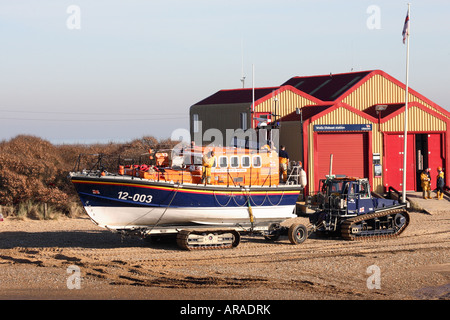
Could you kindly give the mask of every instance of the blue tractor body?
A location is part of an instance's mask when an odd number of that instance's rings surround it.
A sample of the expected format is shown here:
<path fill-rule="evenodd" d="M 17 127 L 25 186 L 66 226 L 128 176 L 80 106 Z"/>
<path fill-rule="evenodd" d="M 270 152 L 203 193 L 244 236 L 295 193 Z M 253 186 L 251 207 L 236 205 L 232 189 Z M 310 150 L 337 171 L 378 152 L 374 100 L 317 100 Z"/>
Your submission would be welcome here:
<path fill-rule="evenodd" d="M 310 217 L 310 221 L 316 230 L 330 232 L 340 232 L 343 237 L 350 240 L 361 239 L 371 237 L 381 237 L 398 235 L 405 229 L 409 221 L 409 216 L 406 211 L 405 204 L 400 203 L 396 200 L 373 197 L 371 193 L 369 181 L 366 177 L 362 179 L 346 177 L 332 177 L 321 181 L 321 190 L 316 196 L 316 201 L 318 204 L 318 208 L 314 214 Z"/>

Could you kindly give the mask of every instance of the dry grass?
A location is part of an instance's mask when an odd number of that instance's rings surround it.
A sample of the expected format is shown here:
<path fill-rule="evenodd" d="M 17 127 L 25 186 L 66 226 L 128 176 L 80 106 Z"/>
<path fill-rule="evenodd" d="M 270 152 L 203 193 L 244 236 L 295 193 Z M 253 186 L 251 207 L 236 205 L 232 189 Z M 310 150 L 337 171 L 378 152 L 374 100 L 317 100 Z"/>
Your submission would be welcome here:
<path fill-rule="evenodd" d="M 83 214 L 83 209 L 73 186 L 68 179 L 68 174 L 73 168 L 79 154 L 95 154 L 120 155 L 128 157 L 145 153 L 150 147 L 157 148 L 166 144 L 173 146 L 176 142 L 166 140 L 159 142 L 154 137 L 145 137 L 126 143 L 116 143 L 85 145 L 78 144 L 74 145 L 54 145 L 49 142 L 38 137 L 26 135 L 20 135 L 10 140 L 0 142 L 0 205 L 4 216 L 15 216 L 21 218 L 44 219 L 53 219 L 61 215 L 76 217 Z M 44 204 L 48 206 L 44 217 Z"/>

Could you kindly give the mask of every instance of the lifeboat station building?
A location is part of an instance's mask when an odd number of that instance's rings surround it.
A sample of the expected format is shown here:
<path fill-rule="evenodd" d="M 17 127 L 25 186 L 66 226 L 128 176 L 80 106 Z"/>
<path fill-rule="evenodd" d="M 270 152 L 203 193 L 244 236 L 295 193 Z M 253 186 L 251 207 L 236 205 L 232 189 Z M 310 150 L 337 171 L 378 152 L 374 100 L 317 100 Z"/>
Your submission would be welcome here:
<path fill-rule="evenodd" d="M 324 179 L 330 170 L 330 159 L 333 154 L 332 173 L 356 177 L 368 177 L 374 192 L 384 193 L 391 187 L 402 191 L 403 171 L 405 101 L 406 85 L 381 70 L 326 75 L 293 77 L 280 86 L 265 88 L 247 88 L 227 90 L 221 90 L 190 107 L 190 125 L 191 137 L 197 134 L 204 134 L 210 127 L 220 130 L 225 138 L 227 129 L 240 129 L 245 130 L 258 127 L 264 122 L 279 121 L 279 143 L 285 145 L 291 161 L 302 161 L 308 179 L 307 192 L 314 193 L 318 191 L 320 179 Z M 437 166 L 444 168 L 446 186 L 450 186 L 450 175 L 446 170 L 450 165 L 450 112 L 408 87 L 407 160 L 406 191 L 421 191 L 420 174 L 424 168 L 431 168 L 432 190 L 436 187 Z"/>

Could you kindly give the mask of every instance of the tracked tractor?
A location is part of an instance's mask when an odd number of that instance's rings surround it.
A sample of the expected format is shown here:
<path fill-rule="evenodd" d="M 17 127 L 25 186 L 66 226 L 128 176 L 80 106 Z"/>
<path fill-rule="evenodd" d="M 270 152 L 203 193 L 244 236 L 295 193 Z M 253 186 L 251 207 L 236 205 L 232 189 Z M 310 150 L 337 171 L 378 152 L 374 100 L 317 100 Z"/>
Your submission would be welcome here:
<path fill-rule="evenodd" d="M 325 234 L 340 235 L 345 239 L 350 240 L 361 240 L 368 239 L 389 238 L 397 236 L 405 230 L 409 223 L 409 216 L 406 210 L 406 204 L 400 203 L 396 200 L 374 197 L 371 195 L 369 182 L 367 178 L 361 179 L 345 177 L 332 177 L 320 181 L 321 185 L 320 192 L 315 196 L 318 207 L 315 213 L 310 216 L 310 222 L 312 225 L 312 231 L 318 231 Z"/>

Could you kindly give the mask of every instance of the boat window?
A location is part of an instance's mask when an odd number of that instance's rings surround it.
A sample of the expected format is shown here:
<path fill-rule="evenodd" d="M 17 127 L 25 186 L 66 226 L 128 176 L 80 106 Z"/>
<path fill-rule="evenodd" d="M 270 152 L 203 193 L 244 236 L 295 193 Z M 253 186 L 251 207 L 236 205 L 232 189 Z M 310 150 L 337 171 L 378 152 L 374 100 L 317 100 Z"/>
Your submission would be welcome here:
<path fill-rule="evenodd" d="M 237 156 L 231 156 L 230 159 L 230 165 L 232 168 L 236 168 L 239 167 L 239 157 Z"/>
<path fill-rule="evenodd" d="M 250 157 L 248 156 L 242 156 L 242 162 L 241 164 L 243 168 L 247 168 L 250 167 Z"/>
<path fill-rule="evenodd" d="M 258 154 L 258 156 L 253 156 L 253 167 L 257 168 L 261 167 L 262 163 L 261 162 L 261 158 Z"/>
<path fill-rule="evenodd" d="M 225 156 L 220 156 L 219 159 L 219 167 L 223 168 L 228 166 L 228 158 Z"/>
<path fill-rule="evenodd" d="M 191 156 L 191 160 L 193 160 L 193 164 L 198 165 L 202 165 L 202 161 L 203 155 L 200 153 L 192 153 Z"/>

